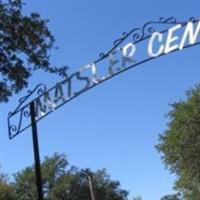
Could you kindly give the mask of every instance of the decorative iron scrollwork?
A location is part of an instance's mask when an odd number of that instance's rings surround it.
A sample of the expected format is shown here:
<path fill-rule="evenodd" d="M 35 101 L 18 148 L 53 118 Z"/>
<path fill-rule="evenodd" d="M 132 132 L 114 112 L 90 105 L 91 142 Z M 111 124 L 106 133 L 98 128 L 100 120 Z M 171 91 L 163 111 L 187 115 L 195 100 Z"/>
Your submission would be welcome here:
<path fill-rule="evenodd" d="M 150 21 L 144 24 L 142 28 L 135 28 L 133 29 L 129 32 L 123 32 L 121 36 L 113 42 L 113 48 L 106 53 L 104 53 L 102 52 L 99 57 L 101 58 L 97 60 L 100 61 L 100 59 L 103 59 L 108 56 L 108 54 L 118 47 L 125 39 L 132 35 L 132 39 L 134 44 L 142 41 L 146 39 L 151 36 L 154 32 L 158 31 L 154 25 L 168 25 L 179 24 L 186 25 L 188 21 L 184 22 L 178 21 L 175 17 L 163 18 L 165 17 L 160 17 L 158 21 Z M 198 21 L 198 19 L 192 17 L 188 20 L 194 23 Z"/>
<path fill-rule="evenodd" d="M 8 121 L 9 137 L 11 138 L 16 135 L 23 130 L 22 125 L 23 121 L 26 119 L 30 118 L 30 112 L 29 105 L 27 102 L 28 100 L 32 101 L 30 99 L 35 93 L 36 97 L 42 95 L 47 89 L 45 85 L 43 84 L 39 84 L 32 90 L 28 90 L 26 95 L 18 100 L 19 104 L 16 109 L 12 112 L 9 112 L 8 117 Z M 14 115 L 15 116 L 15 120 L 12 121 L 11 119 Z M 23 104 L 27 103 L 26 104 L 26 105 Z M 32 99 L 34 99 L 33 97 Z"/>
<path fill-rule="evenodd" d="M 19 104 L 16 109 L 12 112 L 9 112 L 9 116 L 13 115 L 14 114 L 19 111 L 22 106 L 23 106 L 26 101 L 27 103 L 28 98 L 29 100 L 31 96 L 35 93 L 37 94 L 37 96 L 42 94 L 47 90 L 46 85 L 42 84 L 38 84 L 33 90 L 28 90 L 26 95 L 25 96 L 20 98 L 18 102 L 19 102 Z"/>

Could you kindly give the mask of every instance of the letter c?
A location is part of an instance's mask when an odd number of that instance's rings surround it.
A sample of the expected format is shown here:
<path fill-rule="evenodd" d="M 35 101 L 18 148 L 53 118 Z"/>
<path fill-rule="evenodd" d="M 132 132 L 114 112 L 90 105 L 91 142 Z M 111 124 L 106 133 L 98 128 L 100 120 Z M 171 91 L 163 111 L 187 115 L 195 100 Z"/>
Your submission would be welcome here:
<path fill-rule="evenodd" d="M 156 53 L 154 52 L 153 51 L 153 44 L 155 39 L 158 38 L 158 41 L 161 42 L 162 42 L 163 36 L 162 34 L 158 32 L 154 32 L 151 37 L 148 44 L 148 52 L 149 56 L 153 57 L 157 57 L 157 56 L 161 55 L 164 49 L 164 45 L 161 45 L 159 49 Z"/>

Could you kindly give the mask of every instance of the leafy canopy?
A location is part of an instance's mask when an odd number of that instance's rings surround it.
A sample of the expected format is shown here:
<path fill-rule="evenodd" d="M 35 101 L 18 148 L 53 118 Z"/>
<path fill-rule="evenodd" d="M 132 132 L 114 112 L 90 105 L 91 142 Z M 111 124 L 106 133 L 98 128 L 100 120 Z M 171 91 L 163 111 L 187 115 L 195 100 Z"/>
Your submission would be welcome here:
<path fill-rule="evenodd" d="M 176 194 L 172 195 L 167 195 L 160 199 L 163 200 L 182 200 L 178 197 L 180 196 Z"/>
<path fill-rule="evenodd" d="M 54 154 L 54 156 L 45 158 L 42 164 L 43 185 L 45 200 L 87 200 L 91 199 L 90 194 L 90 190 L 89 186 L 88 179 L 85 173 L 86 171 L 92 175 L 92 180 L 93 188 L 95 195 L 97 199 L 110 200 L 127 200 L 128 192 L 120 188 L 120 184 L 118 181 L 114 181 L 110 179 L 105 170 L 99 170 L 93 173 L 90 169 L 84 170 L 80 170 L 74 167 L 69 168 L 65 155 Z M 28 167 L 15 175 L 15 180 L 13 184 L 14 189 L 17 195 L 17 199 L 21 198 L 21 200 L 37 200 L 37 193 L 35 184 L 35 180 L 34 167 Z"/>
<path fill-rule="evenodd" d="M 157 146 L 158 151 L 162 153 L 162 158 L 165 164 L 171 171 L 177 175 L 177 180 L 175 184 L 175 188 L 182 194 L 182 199 L 192 200 L 199 199 L 200 195 L 200 131 L 200 84 L 193 89 L 190 89 L 187 93 L 187 98 L 185 101 L 181 101 L 172 105 L 173 110 L 169 113 L 170 121 L 168 125 L 168 129 L 159 137 L 159 143 Z"/>
<path fill-rule="evenodd" d="M 1 171 L 1 167 L 0 170 L 0 200 L 16 200 L 16 195 L 15 197 L 14 188 L 13 190 L 12 186 L 9 185 L 9 183 L 7 183 L 7 175 L 2 172 Z"/>
<path fill-rule="evenodd" d="M 49 51 L 53 46 L 55 41 L 53 36 L 47 26 L 48 20 L 42 19 L 38 13 L 32 13 L 28 16 L 24 15 L 22 11 L 23 5 L 22 0 L 8 0 L 7 3 L 3 3 L 7 1 L 0 1 L 0 102 L 4 102 L 8 101 L 8 98 L 19 91 L 28 86 L 28 79 L 33 73 L 36 69 L 41 69 L 47 72 L 60 74 L 61 75 L 65 74 L 66 67 L 58 68 L 50 66 L 49 58 L 50 59 Z"/>

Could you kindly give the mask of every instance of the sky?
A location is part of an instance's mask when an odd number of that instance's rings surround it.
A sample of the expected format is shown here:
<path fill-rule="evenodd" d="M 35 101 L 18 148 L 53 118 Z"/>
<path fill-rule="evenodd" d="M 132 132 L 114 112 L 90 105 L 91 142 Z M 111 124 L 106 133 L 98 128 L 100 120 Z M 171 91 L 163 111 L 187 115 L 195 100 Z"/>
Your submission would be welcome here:
<path fill-rule="evenodd" d="M 130 197 L 142 195 L 143 200 L 158 200 L 164 195 L 173 193 L 173 184 L 176 179 L 175 174 L 170 174 L 162 162 L 160 154 L 156 151 L 155 146 L 158 142 L 158 136 L 166 130 L 169 119 L 165 116 L 171 109 L 170 104 L 185 98 L 185 91 L 199 83 L 200 71 L 199 62 L 199 46 L 196 46 L 155 59 L 119 75 L 84 94 L 60 108 L 50 115 L 39 122 L 38 126 L 41 160 L 46 156 L 50 156 L 57 152 L 66 154 L 70 164 L 82 168 L 90 168 L 94 170 L 106 168 L 112 179 L 120 181 L 122 187 L 130 192 Z M 39 12 L 42 17 L 50 20 L 49 27 L 56 39 L 56 45 L 60 48 L 51 51 L 51 64 L 57 66 L 66 65 L 70 66 L 70 72 L 74 72 L 86 64 L 98 58 L 99 54 L 112 48 L 114 40 L 119 38 L 124 31 L 129 31 L 135 27 L 142 27 L 147 21 L 157 20 L 161 17 L 175 17 L 179 21 L 186 21 L 191 17 L 199 18 L 199 11 L 200 1 L 171 0 L 151 0 L 147 1 L 131 0 L 106 0 L 32 0 L 26 0 L 23 13 Z M 7 118 L 8 112 L 14 110 L 18 103 L 18 99 L 27 93 L 24 89 L 19 95 L 13 96 L 7 104 L 1 104 L 0 157 L 0 162 L 3 170 L 11 175 L 34 163 L 31 132 L 30 128 L 12 140 L 8 140 Z M 54 85 L 58 79 L 38 71 L 30 80 L 29 89 L 40 83 L 46 84 L 48 88 Z"/>

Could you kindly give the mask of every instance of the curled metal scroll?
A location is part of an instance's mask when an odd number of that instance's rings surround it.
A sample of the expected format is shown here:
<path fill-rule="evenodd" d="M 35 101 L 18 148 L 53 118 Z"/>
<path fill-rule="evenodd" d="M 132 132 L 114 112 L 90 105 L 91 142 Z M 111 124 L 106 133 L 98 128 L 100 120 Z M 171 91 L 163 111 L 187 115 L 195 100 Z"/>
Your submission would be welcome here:
<path fill-rule="evenodd" d="M 36 93 L 37 95 L 41 95 L 42 94 L 47 90 L 46 85 L 42 84 L 38 84 L 33 90 L 28 90 L 26 95 L 25 96 L 20 98 L 18 102 L 19 104 L 16 109 L 12 112 L 9 112 L 9 116 L 13 115 L 14 114 L 22 107 L 25 102 L 27 102 L 28 98 L 29 100 L 31 96 Z"/>
<path fill-rule="evenodd" d="M 28 90 L 26 95 L 18 100 L 19 104 L 13 112 L 9 112 L 8 117 L 8 124 L 9 134 L 9 138 L 11 138 L 20 132 L 23 131 L 22 124 L 24 120 L 25 119 L 30 118 L 30 110 L 28 105 L 24 106 L 25 103 L 27 103 L 27 101 L 30 101 L 31 97 L 41 95 L 47 90 L 46 86 L 43 84 L 39 84 L 32 90 Z M 10 119 L 15 115 L 18 119 L 16 123 L 11 123 Z"/>

